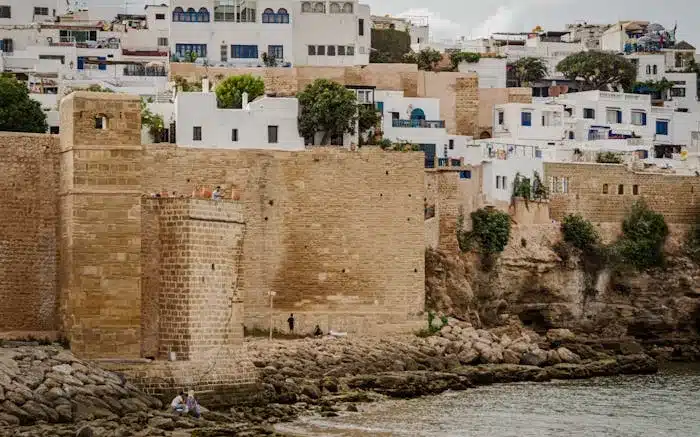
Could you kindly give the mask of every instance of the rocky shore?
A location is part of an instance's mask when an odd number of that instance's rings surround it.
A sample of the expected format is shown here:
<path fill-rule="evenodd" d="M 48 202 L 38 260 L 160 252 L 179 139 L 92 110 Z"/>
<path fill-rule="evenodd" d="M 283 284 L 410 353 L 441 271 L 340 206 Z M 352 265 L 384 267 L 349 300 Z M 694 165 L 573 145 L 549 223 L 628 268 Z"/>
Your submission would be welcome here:
<path fill-rule="evenodd" d="M 159 400 L 142 393 L 122 376 L 77 359 L 57 346 L 0 347 L 0 436 L 73 436 L 82 431 L 95 436 L 251 436 L 274 435 L 273 424 L 293 420 L 301 414 L 333 415 L 356 411 L 359 403 L 378 401 L 386 397 L 405 398 L 437 394 L 449 390 L 462 390 L 479 385 L 520 381 L 545 381 L 553 379 L 573 379 L 622 374 L 644 374 L 657 372 L 657 362 L 631 340 L 596 344 L 590 339 L 577 337 L 567 330 L 550 330 L 545 337 L 516 324 L 490 330 L 476 329 L 466 322 L 452 320 L 435 335 L 425 338 L 409 336 L 379 339 L 361 338 L 326 338 L 285 341 L 250 340 L 244 347 L 262 376 L 256 399 L 226 411 L 206 411 L 200 419 L 170 415 Z"/>

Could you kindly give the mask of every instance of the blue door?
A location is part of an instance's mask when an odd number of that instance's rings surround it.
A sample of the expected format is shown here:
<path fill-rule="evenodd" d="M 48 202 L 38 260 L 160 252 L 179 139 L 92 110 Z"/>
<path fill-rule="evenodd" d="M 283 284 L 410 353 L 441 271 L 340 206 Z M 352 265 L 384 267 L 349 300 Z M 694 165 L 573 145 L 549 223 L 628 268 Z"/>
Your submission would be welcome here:
<path fill-rule="evenodd" d="M 105 71 L 107 68 L 107 67 L 106 63 L 100 62 L 99 66 L 99 70 L 101 70 Z M 106 57 L 98 57 L 98 60 L 101 61 L 106 61 Z"/>
<path fill-rule="evenodd" d="M 79 70 L 83 70 L 84 68 L 84 57 L 78 57 L 77 60 L 77 69 Z"/>

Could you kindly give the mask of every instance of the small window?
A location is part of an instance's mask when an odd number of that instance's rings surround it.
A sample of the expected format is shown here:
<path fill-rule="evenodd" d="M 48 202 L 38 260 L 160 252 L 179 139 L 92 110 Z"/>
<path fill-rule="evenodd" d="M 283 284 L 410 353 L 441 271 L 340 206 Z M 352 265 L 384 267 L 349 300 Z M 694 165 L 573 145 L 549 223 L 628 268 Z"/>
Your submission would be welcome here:
<path fill-rule="evenodd" d="M 355 50 L 354 46 L 347 46 L 346 53 L 347 56 L 354 56 L 355 54 Z"/>
<path fill-rule="evenodd" d="M 646 126 L 647 124 L 647 114 L 643 111 L 632 111 L 631 114 L 631 121 L 633 125 L 642 126 Z"/>
<path fill-rule="evenodd" d="M 330 45 L 328 46 L 327 55 L 330 56 L 335 56 L 336 54 L 336 46 L 332 45 Z"/>
<path fill-rule="evenodd" d="M 503 125 L 504 123 L 504 112 L 502 111 L 498 111 L 498 125 Z"/>
<path fill-rule="evenodd" d="M 610 108 L 606 110 L 606 122 L 609 124 L 621 124 L 622 122 L 622 111 L 618 109 L 610 109 Z"/>
<path fill-rule="evenodd" d="M 320 56 L 325 56 L 325 47 L 324 45 L 320 45 L 318 46 L 317 47 L 317 55 Z"/>
<path fill-rule="evenodd" d="M 653 65 L 653 73 L 654 75 L 658 74 L 658 70 L 657 65 Z"/>
<path fill-rule="evenodd" d="M 315 56 L 316 54 L 316 46 L 314 45 L 309 45 L 308 48 L 308 55 L 311 56 Z"/>
<path fill-rule="evenodd" d="M 202 139 L 202 127 L 200 126 L 194 126 L 193 129 L 193 141 L 201 141 Z"/>
<path fill-rule="evenodd" d="M 238 140 L 238 129 L 232 129 L 231 139 L 233 142 L 237 142 Z"/>
<path fill-rule="evenodd" d="M 13 40 L 8 38 L 9 39 L 4 39 L 0 40 L 0 51 L 2 51 L 8 53 L 13 53 Z"/>
<path fill-rule="evenodd" d="M 656 134 L 659 135 L 668 135 L 669 127 L 669 121 L 665 120 L 657 120 L 656 123 Z"/>
<path fill-rule="evenodd" d="M 502 188 L 503 190 L 507 190 L 508 187 L 507 182 L 507 178 L 506 176 L 502 176 L 502 182 L 501 180 Z"/>
<path fill-rule="evenodd" d="M 609 188 L 608 184 L 604 184 L 603 187 L 603 194 L 608 194 L 609 190 Z"/>
<path fill-rule="evenodd" d="M 268 126 L 268 143 L 273 144 L 278 143 L 278 126 Z"/>
<path fill-rule="evenodd" d="M 344 46 L 340 46 L 340 44 L 337 48 L 337 55 L 340 56 L 345 56 L 346 47 Z"/>
<path fill-rule="evenodd" d="M 364 36 L 365 32 L 364 25 L 364 19 L 359 19 L 358 22 L 358 35 L 360 36 Z"/>
<path fill-rule="evenodd" d="M 454 139 L 450 139 L 449 142 L 449 150 L 453 150 L 454 148 Z"/>
<path fill-rule="evenodd" d="M 228 58 L 228 45 L 224 44 L 223 43 L 220 47 L 220 54 L 221 62 L 227 62 Z"/>
<path fill-rule="evenodd" d="M 0 18 L 11 18 L 11 7 L 9 6 L 0 6 Z"/>
<path fill-rule="evenodd" d="M 101 114 L 97 116 L 96 116 L 94 120 L 94 125 L 96 130 L 97 129 L 106 130 L 108 127 L 108 121 L 106 116 Z"/>
<path fill-rule="evenodd" d="M 471 171 L 467 170 L 463 171 L 460 171 L 460 179 L 471 179 Z"/>
<path fill-rule="evenodd" d="M 633 185 L 633 195 L 639 195 L 639 186 L 637 185 Z"/>
<path fill-rule="evenodd" d="M 595 110 L 590 108 L 584 108 L 583 113 L 583 118 L 586 119 L 595 119 Z"/>
<path fill-rule="evenodd" d="M 532 113 L 530 112 L 521 112 L 521 125 L 524 126 L 530 127 L 532 124 Z"/>
<path fill-rule="evenodd" d="M 164 20 L 165 18 L 165 14 L 161 13 L 157 13 L 156 15 L 155 13 L 155 19 L 158 20 Z"/>
<path fill-rule="evenodd" d="M 48 11 L 48 7 L 34 7 L 34 15 L 44 16 L 48 16 L 49 15 Z"/>
<path fill-rule="evenodd" d="M 624 195 L 624 185 L 618 185 L 618 194 L 620 195 Z"/>
<path fill-rule="evenodd" d="M 500 189 L 501 187 L 501 178 L 500 176 L 496 176 L 496 189 Z"/>
<path fill-rule="evenodd" d="M 651 74 L 651 65 L 647 65 L 646 68 L 646 74 L 649 75 Z"/>
<path fill-rule="evenodd" d="M 166 47 L 169 45 L 168 42 L 168 38 L 166 37 L 158 37 L 157 42 L 158 46 L 161 47 Z"/>
<path fill-rule="evenodd" d="M 684 88 L 672 88 L 671 91 L 671 97 L 686 97 L 686 89 Z"/>
<path fill-rule="evenodd" d="M 575 138 L 575 132 L 573 131 L 569 131 L 568 136 L 568 137 L 570 140 L 574 140 Z"/>

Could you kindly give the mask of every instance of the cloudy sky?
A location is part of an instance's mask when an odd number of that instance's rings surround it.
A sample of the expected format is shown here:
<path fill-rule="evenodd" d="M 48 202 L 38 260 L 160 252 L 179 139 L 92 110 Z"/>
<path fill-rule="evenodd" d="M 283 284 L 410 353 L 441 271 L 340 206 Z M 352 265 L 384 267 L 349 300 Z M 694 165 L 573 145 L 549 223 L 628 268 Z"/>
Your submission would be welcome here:
<path fill-rule="evenodd" d="M 656 21 L 670 29 L 678 21 L 678 37 L 700 48 L 700 0 L 429 0 L 360 0 L 371 6 L 373 15 L 391 15 L 428 16 L 431 30 L 436 38 L 453 38 L 458 36 L 473 37 L 482 37 L 494 32 L 518 31 L 528 31 L 538 25 L 542 26 L 545 30 L 563 30 L 564 24 L 585 21 L 592 23 L 611 23 L 622 20 L 633 20 Z"/>

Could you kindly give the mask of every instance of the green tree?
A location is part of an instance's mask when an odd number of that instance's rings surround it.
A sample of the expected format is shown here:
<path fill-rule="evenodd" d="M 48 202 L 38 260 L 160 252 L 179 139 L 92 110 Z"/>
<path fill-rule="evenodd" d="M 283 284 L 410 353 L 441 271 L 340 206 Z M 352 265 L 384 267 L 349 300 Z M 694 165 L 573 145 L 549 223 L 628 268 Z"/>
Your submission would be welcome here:
<path fill-rule="evenodd" d="M 615 251 L 622 261 L 632 265 L 641 270 L 662 265 L 664 260 L 663 247 L 669 231 L 663 215 L 653 211 L 642 201 L 638 201 L 633 206 L 630 212 L 623 222 L 622 230 L 623 234 L 616 244 Z"/>
<path fill-rule="evenodd" d="M 548 73 L 547 65 L 542 59 L 531 57 L 524 57 L 508 66 L 513 70 L 518 86 L 528 86 L 545 78 Z"/>
<path fill-rule="evenodd" d="M 403 62 L 404 55 L 411 52 L 411 40 L 409 32 L 392 29 L 371 29 L 371 43 L 372 49 L 370 53 L 370 63 L 399 63 Z"/>
<path fill-rule="evenodd" d="M 372 128 L 377 126 L 380 120 L 380 116 L 375 107 L 370 105 L 358 105 L 358 127 L 360 134 L 365 133 Z"/>
<path fill-rule="evenodd" d="M 649 94 L 654 95 L 658 98 L 663 98 L 665 93 L 669 90 L 673 88 L 674 84 L 670 81 L 665 78 L 660 79 L 662 80 L 657 81 L 651 80 L 643 82 L 635 82 L 631 89 L 632 93 L 639 94 Z"/>
<path fill-rule="evenodd" d="M 322 145 L 328 145 L 331 137 L 348 133 L 354 133 L 357 116 L 357 106 L 356 97 L 354 92 L 335 82 L 325 79 L 317 79 L 297 95 L 300 107 L 299 126 L 300 134 L 306 138 L 312 137 L 318 132 L 323 132 Z"/>
<path fill-rule="evenodd" d="M 472 63 L 478 63 L 481 58 L 481 54 L 477 53 L 458 51 L 460 52 L 454 52 L 450 54 L 450 59 L 452 66 L 452 71 L 458 71 L 459 64 L 463 62 Z"/>
<path fill-rule="evenodd" d="M 9 75 L 0 75 L 0 131 L 45 133 L 48 128 L 46 120 L 46 116 L 42 110 L 40 103 L 30 98 L 28 89 L 23 83 L 18 81 L 13 77 Z"/>
<path fill-rule="evenodd" d="M 612 53 L 597 51 L 585 51 L 577 53 L 568 56 L 557 65 L 557 71 L 561 72 L 567 79 L 579 82 L 584 90 L 605 90 L 609 86 L 621 86 L 625 89 L 630 89 L 635 82 L 637 70 L 633 64 L 622 56 Z"/>
<path fill-rule="evenodd" d="M 249 102 L 264 94 L 265 88 L 263 79 L 254 76 L 250 74 L 243 74 L 245 75 L 231 76 L 223 80 L 216 86 L 215 91 L 217 98 L 219 108 L 233 108 L 240 109 L 242 106 L 242 96 L 244 92 L 248 93 Z"/>
<path fill-rule="evenodd" d="M 568 215 L 562 220 L 561 230 L 566 242 L 585 252 L 592 252 L 596 247 L 600 241 L 600 237 L 593 224 L 580 215 Z"/>
<path fill-rule="evenodd" d="M 429 71 L 436 71 L 438 65 L 442 59 L 442 54 L 437 50 L 426 48 L 417 53 L 411 52 L 405 55 L 403 61 L 407 63 L 412 63 L 417 64 L 420 70 Z"/>

